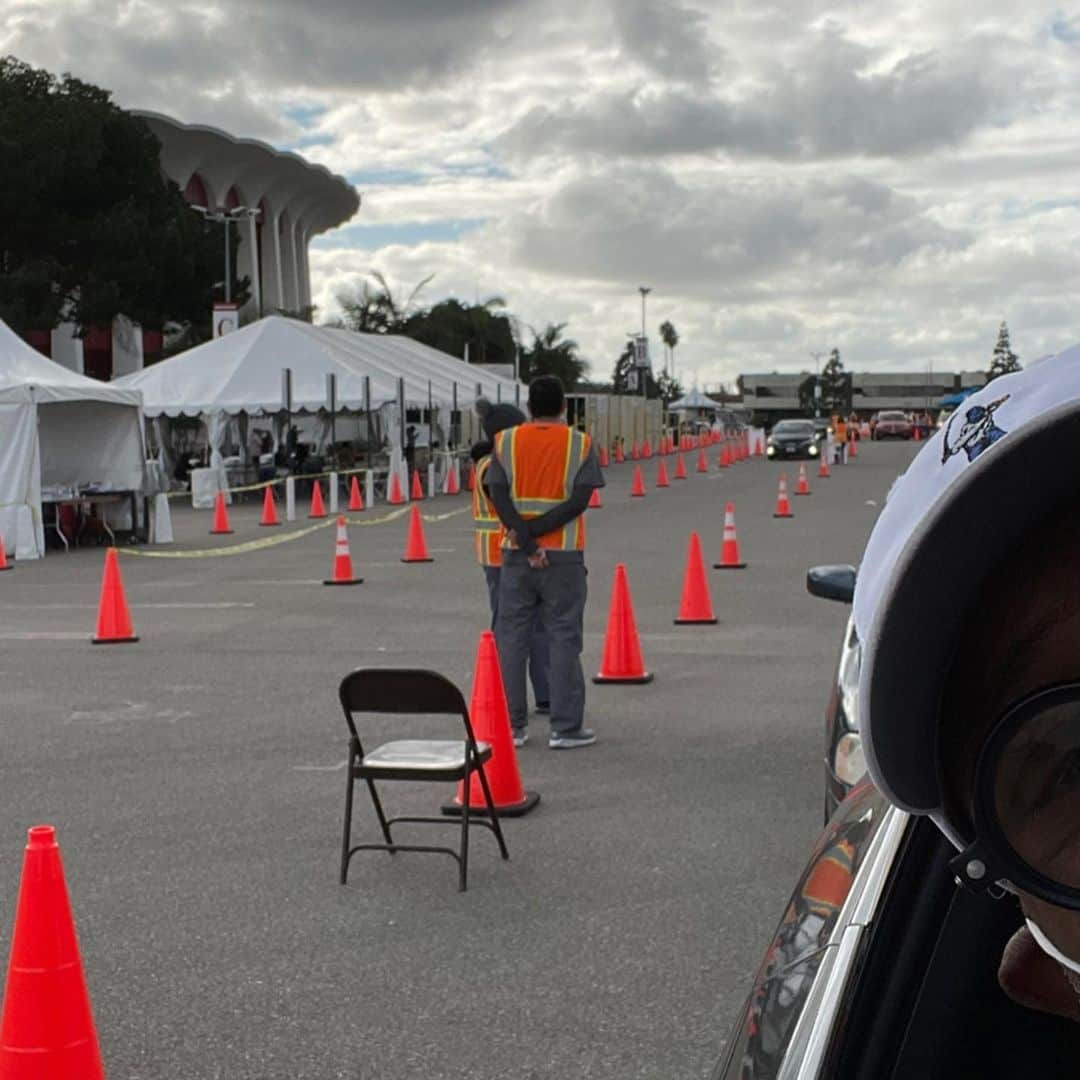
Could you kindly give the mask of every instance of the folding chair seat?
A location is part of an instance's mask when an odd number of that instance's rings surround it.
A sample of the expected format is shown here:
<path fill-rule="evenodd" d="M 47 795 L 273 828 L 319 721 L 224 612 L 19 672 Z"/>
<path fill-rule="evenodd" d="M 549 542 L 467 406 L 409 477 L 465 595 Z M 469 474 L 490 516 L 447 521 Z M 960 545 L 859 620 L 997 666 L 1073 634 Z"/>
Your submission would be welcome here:
<path fill-rule="evenodd" d="M 446 853 L 458 860 L 460 890 L 466 890 L 470 826 L 480 825 L 493 831 L 503 860 L 510 858 L 482 764 L 492 757 L 491 746 L 476 741 L 466 703 L 456 686 L 437 672 L 415 669 L 367 668 L 351 672 L 340 682 L 339 695 L 349 732 L 345 814 L 339 882 L 345 885 L 351 856 L 361 850 L 404 851 Z M 459 848 L 399 843 L 392 838 L 391 826 L 400 823 L 448 824 L 446 816 L 385 816 L 375 781 L 425 781 L 462 782 L 467 793 L 473 773 L 477 774 L 486 804 L 486 817 L 471 817 L 468 797 L 462 807 Z M 354 719 L 359 714 L 455 715 L 464 727 L 464 739 L 401 739 L 385 743 L 365 753 Z M 366 783 L 385 842 L 350 845 L 353 792 L 356 781 Z"/>

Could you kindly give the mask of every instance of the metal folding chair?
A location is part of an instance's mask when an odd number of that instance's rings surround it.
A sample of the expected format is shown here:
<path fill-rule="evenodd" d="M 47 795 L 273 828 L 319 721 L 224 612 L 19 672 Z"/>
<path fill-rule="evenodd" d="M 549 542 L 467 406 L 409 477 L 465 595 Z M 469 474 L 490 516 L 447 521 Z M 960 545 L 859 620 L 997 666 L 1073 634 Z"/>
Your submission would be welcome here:
<path fill-rule="evenodd" d="M 402 851 L 447 853 L 459 863 L 459 890 L 466 890 L 470 825 L 479 825 L 490 829 L 495 835 L 503 860 L 510 858 L 482 764 L 492 756 L 491 746 L 475 739 L 466 703 L 457 687 L 439 673 L 420 669 L 371 668 L 354 670 L 341 681 L 339 695 L 350 734 L 340 880 L 345 885 L 351 856 L 359 850 L 385 850 L 392 854 Z M 392 839 L 391 826 L 398 823 L 448 824 L 445 816 L 408 816 L 386 817 L 374 781 L 430 781 L 463 782 L 466 795 L 461 813 L 459 850 L 443 846 L 400 844 Z M 403 740 L 388 742 L 365 754 L 353 717 L 362 713 L 458 715 L 464 726 L 465 740 Z M 353 793 L 354 784 L 362 779 L 368 787 L 385 843 L 366 843 L 350 846 Z M 473 773 L 478 775 L 486 805 L 486 818 L 471 817 L 467 794 Z"/>

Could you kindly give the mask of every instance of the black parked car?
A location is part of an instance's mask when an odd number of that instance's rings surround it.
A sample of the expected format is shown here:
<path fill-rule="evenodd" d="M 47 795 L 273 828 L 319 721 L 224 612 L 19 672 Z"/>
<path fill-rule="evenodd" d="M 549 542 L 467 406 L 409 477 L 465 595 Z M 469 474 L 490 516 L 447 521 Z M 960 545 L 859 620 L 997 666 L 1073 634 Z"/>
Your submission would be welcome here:
<path fill-rule="evenodd" d="M 800 459 L 816 459 L 820 454 L 823 437 L 812 420 L 791 419 L 778 421 L 772 429 L 766 443 L 766 455 L 771 460 Z"/>

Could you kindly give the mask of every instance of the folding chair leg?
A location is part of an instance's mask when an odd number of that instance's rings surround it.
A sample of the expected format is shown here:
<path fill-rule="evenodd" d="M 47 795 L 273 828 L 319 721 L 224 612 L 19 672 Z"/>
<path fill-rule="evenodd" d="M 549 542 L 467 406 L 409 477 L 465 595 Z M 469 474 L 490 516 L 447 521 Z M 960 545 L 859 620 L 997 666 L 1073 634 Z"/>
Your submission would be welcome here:
<path fill-rule="evenodd" d="M 346 884 L 348 868 L 354 781 L 350 762 L 346 776 L 346 794 L 340 874 L 339 880 L 342 885 Z"/>
<path fill-rule="evenodd" d="M 464 793 L 461 820 L 461 846 L 459 862 L 459 891 L 466 891 L 467 885 L 467 873 L 469 834 L 470 802 L 470 791 L 471 771 L 467 766 L 463 781 L 463 789 Z"/>
<path fill-rule="evenodd" d="M 477 769 L 487 808 L 489 820 L 496 837 L 503 860 L 509 860 L 509 853 L 503 835 L 498 813 L 493 801 L 485 771 L 482 766 Z"/>
<path fill-rule="evenodd" d="M 393 843 L 390 830 L 389 823 L 385 815 L 376 791 L 373 781 L 369 777 L 366 781 L 375 809 L 376 813 L 386 844 L 391 846 L 390 854 L 393 855 L 397 853 L 392 847 Z"/>

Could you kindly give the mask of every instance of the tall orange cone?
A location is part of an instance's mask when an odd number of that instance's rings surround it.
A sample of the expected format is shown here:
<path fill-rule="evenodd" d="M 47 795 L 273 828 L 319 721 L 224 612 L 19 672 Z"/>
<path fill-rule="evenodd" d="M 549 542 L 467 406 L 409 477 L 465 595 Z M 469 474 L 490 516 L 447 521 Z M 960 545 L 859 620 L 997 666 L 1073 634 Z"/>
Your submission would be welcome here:
<path fill-rule="evenodd" d="M 644 497 L 646 493 L 640 465 L 636 466 L 633 474 L 631 491 L 630 493 L 632 497 Z"/>
<path fill-rule="evenodd" d="M 718 468 L 724 469 L 728 468 L 731 463 L 727 441 L 721 444 L 720 454 L 717 461 Z"/>
<path fill-rule="evenodd" d="M 458 495 L 460 491 L 457 466 L 456 461 L 452 461 L 447 469 L 445 494 L 452 496 Z"/>
<path fill-rule="evenodd" d="M 314 519 L 321 519 L 326 517 L 327 515 L 322 495 L 320 482 L 317 479 L 313 484 L 311 496 L 311 503 L 308 517 Z"/>
<path fill-rule="evenodd" d="M 822 447 L 819 463 L 819 468 L 817 474 L 818 478 L 829 478 L 831 474 L 828 461 L 828 446 Z"/>
<path fill-rule="evenodd" d="M 642 456 L 646 459 L 651 459 L 653 456 L 653 449 L 650 440 L 646 437 L 644 440 L 642 450 Z"/>
<path fill-rule="evenodd" d="M 230 526 L 223 492 L 219 490 L 216 495 L 213 521 L 210 535 L 219 535 L 232 534 L 233 531 Z"/>
<path fill-rule="evenodd" d="M 787 479 L 785 474 L 781 474 L 779 480 L 778 494 L 774 518 L 790 518 L 794 516 L 791 510 L 788 498 L 787 483 Z"/>
<path fill-rule="evenodd" d="M 0 1079 L 13 1080 L 104 1080 L 104 1072 L 54 826 L 40 825 L 29 828 L 16 909 L 0 1026 Z"/>
<path fill-rule="evenodd" d="M 521 781 L 516 752 L 513 742 L 507 703 L 494 635 L 488 630 L 481 634 L 474 667 L 473 688 L 469 709 L 470 719 L 476 739 L 491 746 L 493 756 L 482 766 L 498 816 L 519 817 L 531 811 L 541 801 L 538 793 L 525 791 Z M 486 814 L 487 808 L 479 775 L 474 773 L 470 779 L 468 802 L 470 813 Z M 461 815 L 465 799 L 464 782 L 460 782 L 454 801 L 441 807 L 444 814 Z"/>
<path fill-rule="evenodd" d="M 263 526 L 280 526 L 281 522 L 277 515 L 276 504 L 274 497 L 272 485 L 268 485 L 265 489 L 262 515 L 258 525 Z"/>
<path fill-rule="evenodd" d="M 714 624 L 718 621 L 714 614 L 705 574 L 699 535 L 694 530 L 690 535 L 680 608 L 678 616 L 674 621 L 676 625 L 699 624 Z"/>
<path fill-rule="evenodd" d="M 12 569 L 12 565 L 8 561 L 5 552 L 3 538 L 2 534 L 0 534 L 0 571 L 3 571 Z"/>
<path fill-rule="evenodd" d="M 410 498 L 411 501 L 419 501 L 425 498 L 419 475 L 418 469 L 414 469 L 412 475 Z"/>
<path fill-rule="evenodd" d="M 656 483 L 656 487 L 669 487 L 670 484 L 664 460 L 660 457 Z"/>
<path fill-rule="evenodd" d="M 117 554 L 115 548 L 109 548 L 106 553 L 99 603 L 96 631 L 91 640 L 94 644 L 117 643 L 131 643 L 140 640 L 134 633 L 120 573 Z"/>
<path fill-rule="evenodd" d="M 709 469 L 707 458 L 704 448 L 699 450 L 696 468 L 697 473 L 708 473 Z"/>
<path fill-rule="evenodd" d="M 390 474 L 390 479 L 388 501 L 390 505 L 399 505 L 405 503 L 406 501 L 402 492 L 400 481 L 397 470 L 392 470 Z"/>
<path fill-rule="evenodd" d="M 593 490 L 586 508 L 592 509 L 601 508 L 603 505 L 601 499 L 600 492 L 600 488 L 593 488 Z"/>
<path fill-rule="evenodd" d="M 606 445 L 601 445 L 599 452 L 599 463 L 602 468 L 606 468 L 609 467 L 610 462 L 608 450 Z"/>
<path fill-rule="evenodd" d="M 428 552 L 419 509 L 413 505 L 410 515 L 405 553 L 400 561 L 408 563 L 434 561 Z"/>
<path fill-rule="evenodd" d="M 616 564 L 609 616 L 600 671 L 593 679 L 593 683 L 631 683 L 638 684 L 651 682 L 654 676 L 644 670 L 636 624 L 624 564 Z"/>
<path fill-rule="evenodd" d="M 804 461 L 800 465 L 796 488 L 795 495 L 800 496 L 809 496 L 811 493 L 809 486 L 806 466 Z"/>
<path fill-rule="evenodd" d="M 338 516 L 336 530 L 335 556 L 332 577 L 323 581 L 323 585 L 334 586 L 354 585 L 362 583 L 364 579 L 360 577 L 355 577 L 348 542 L 346 523 L 344 516 Z"/>
<path fill-rule="evenodd" d="M 761 435 L 760 434 L 755 438 L 754 453 L 753 451 L 755 457 L 760 457 L 764 456 L 764 449 Z"/>
<path fill-rule="evenodd" d="M 351 512 L 363 511 L 365 507 L 357 476 L 355 475 L 351 479 L 349 499 L 347 509 Z"/>
<path fill-rule="evenodd" d="M 674 474 L 674 479 L 684 480 L 688 478 L 684 454 L 679 451 L 676 461 L 676 466 Z"/>
<path fill-rule="evenodd" d="M 918 425 L 914 425 L 912 431 L 912 437 L 915 442 L 920 441 L 921 439 L 920 429 Z"/>
<path fill-rule="evenodd" d="M 735 524 L 734 509 L 734 503 L 729 501 L 725 508 L 725 517 L 720 561 L 712 565 L 716 569 L 744 569 L 748 564 L 740 560 L 740 556 Z"/>

